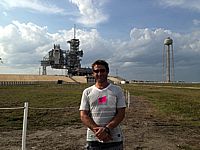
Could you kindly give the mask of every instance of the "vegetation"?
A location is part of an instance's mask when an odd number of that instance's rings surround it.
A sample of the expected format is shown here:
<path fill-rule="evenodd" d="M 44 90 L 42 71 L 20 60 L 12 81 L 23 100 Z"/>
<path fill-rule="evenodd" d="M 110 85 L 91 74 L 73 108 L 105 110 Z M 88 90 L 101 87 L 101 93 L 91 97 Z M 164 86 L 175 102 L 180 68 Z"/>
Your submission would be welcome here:
<path fill-rule="evenodd" d="M 129 91 L 131 95 L 140 96 L 141 96 L 150 101 L 154 103 L 155 108 L 158 110 L 157 113 L 156 117 L 160 118 L 164 118 L 176 123 L 180 125 L 193 126 L 200 126 L 200 98 L 199 100 L 200 94 L 200 84 L 131 84 L 127 85 L 122 85 L 122 88 L 127 90 Z"/>
<path fill-rule="evenodd" d="M 74 107 L 79 106 L 83 90 L 90 85 L 88 84 L 63 84 L 61 85 L 26 85 L 4 86 L 0 86 L 0 108 L 10 108 L 23 107 L 25 102 L 28 102 L 29 108 L 28 113 L 28 128 L 36 129 L 45 127 L 46 128 L 56 126 L 81 123 L 78 108 L 60 109 L 32 109 L 29 107 L 35 108 L 61 108 Z M 154 105 L 158 111 L 156 117 L 160 118 L 164 118 L 181 125 L 194 126 L 200 126 L 200 94 L 199 90 L 200 86 L 199 84 L 184 85 L 176 84 L 157 84 L 129 84 L 125 85 L 119 85 L 124 89 L 129 91 L 131 95 L 141 96 L 155 104 Z M 0 130 L 22 129 L 23 119 L 23 109 L 9 110 L 0 110 Z M 192 89 L 187 87 L 194 87 L 197 89 Z"/>
<path fill-rule="evenodd" d="M 28 110 L 28 128 L 32 128 L 37 129 L 37 128 L 46 127 L 46 128 L 54 126 L 72 124 L 80 122 L 78 108 L 60 109 L 30 109 L 33 108 L 63 108 L 79 106 L 82 94 L 83 89 L 88 85 L 80 85 L 72 84 L 74 85 L 67 84 L 65 85 L 28 85 L 6 86 L 0 86 L 0 108 L 14 108 L 23 107 L 25 102 L 28 102 L 29 109 Z M 24 113 L 23 109 L 18 109 L 14 110 L 0 110 L 0 130 L 22 129 L 23 121 L 23 113 Z"/>

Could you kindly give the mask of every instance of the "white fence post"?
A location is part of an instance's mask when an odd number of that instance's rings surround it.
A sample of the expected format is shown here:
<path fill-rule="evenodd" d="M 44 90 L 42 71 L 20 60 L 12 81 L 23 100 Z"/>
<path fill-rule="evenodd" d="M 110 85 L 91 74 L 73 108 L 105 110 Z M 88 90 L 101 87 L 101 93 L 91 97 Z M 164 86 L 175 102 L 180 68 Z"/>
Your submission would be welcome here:
<path fill-rule="evenodd" d="M 22 150 L 25 150 L 26 148 L 26 136 L 27 122 L 28 109 L 28 105 L 27 101 L 24 105 L 24 112 L 23 125 L 22 141 Z"/>
<path fill-rule="evenodd" d="M 128 91 L 128 109 L 130 105 L 130 93 Z"/>

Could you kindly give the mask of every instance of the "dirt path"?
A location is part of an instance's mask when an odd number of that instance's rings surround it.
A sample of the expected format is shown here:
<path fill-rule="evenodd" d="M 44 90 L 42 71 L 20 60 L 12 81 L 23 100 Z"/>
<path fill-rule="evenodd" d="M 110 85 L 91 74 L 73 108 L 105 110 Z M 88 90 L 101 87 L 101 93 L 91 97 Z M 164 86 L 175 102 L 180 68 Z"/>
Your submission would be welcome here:
<path fill-rule="evenodd" d="M 147 149 L 160 150 L 176 150 L 193 148 L 194 149 L 200 149 L 200 129 L 190 127 L 182 127 L 174 125 L 169 122 L 165 120 L 158 120 L 154 118 L 156 110 L 153 108 L 153 104 L 148 101 L 136 96 L 131 96 L 131 103 L 130 108 L 126 108 L 126 117 L 121 124 L 122 130 L 124 134 L 125 138 L 124 145 L 124 150 L 143 150 Z M 79 150 L 84 149 L 85 144 L 86 132 L 86 128 L 83 123 L 78 125 L 57 127 L 51 129 L 37 130 L 38 131 L 28 130 L 27 133 L 27 141 L 26 146 L 28 150 L 65 150 L 63 149 L 70 150 L 74 149 Z M 22 131 L 13 131 L 11 132 L 0 132 L 0 149 L 3 150 L 9 149 L 10 150 L 21 150 L 21 143 Z"/>

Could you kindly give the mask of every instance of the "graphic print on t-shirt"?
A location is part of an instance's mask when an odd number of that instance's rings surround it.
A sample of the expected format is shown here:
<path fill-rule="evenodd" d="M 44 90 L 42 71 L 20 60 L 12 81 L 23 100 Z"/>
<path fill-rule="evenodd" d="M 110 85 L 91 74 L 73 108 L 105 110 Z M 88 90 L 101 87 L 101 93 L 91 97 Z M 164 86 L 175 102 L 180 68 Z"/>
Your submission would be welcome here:
<path fill-rule="evenodd" d="M 101 104 L 106 105 L 107 103 L 107 97 L 105 96 L 101 96 L 103 97 L 99 97 L 98 100 L 99 104 Z"/>

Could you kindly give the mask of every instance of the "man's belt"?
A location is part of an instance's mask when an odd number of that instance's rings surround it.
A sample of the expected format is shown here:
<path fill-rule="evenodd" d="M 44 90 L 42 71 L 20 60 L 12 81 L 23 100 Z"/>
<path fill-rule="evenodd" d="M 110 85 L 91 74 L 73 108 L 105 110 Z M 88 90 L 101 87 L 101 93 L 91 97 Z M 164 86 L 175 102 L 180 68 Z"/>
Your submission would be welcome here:
<path fill-rule="evenodd" d="M 122 144 L 124 142 L 120 141 L 122 142 L 117 142 L 103 143 L 96 141 L 87 141 L 87 144 L 92 147 L 99 147 L 103 149 L 104 148 L 108 148 L 118 146 Z"/>

